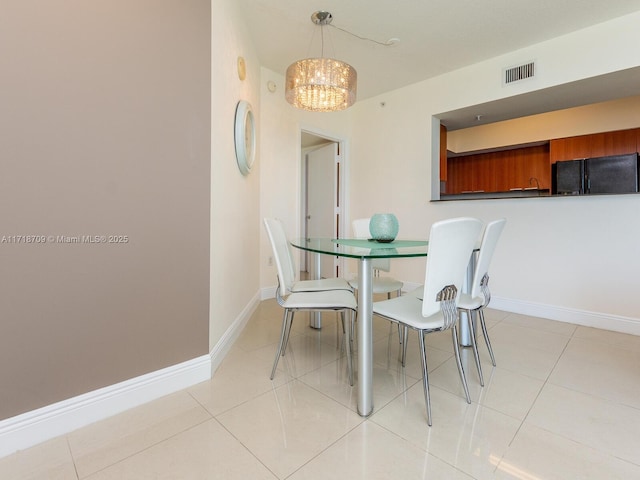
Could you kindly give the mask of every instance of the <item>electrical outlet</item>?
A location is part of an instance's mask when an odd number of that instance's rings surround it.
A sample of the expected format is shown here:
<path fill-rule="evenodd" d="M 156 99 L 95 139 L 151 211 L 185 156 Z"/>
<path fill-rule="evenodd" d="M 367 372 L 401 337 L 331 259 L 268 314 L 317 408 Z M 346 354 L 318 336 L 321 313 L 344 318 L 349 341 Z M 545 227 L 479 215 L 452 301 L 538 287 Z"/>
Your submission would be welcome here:
<path fill-rule="evenodd" d="M 268 266 L 273 266 L 273 258 L 274 257 L 270 256 L 268 258 Z"/>

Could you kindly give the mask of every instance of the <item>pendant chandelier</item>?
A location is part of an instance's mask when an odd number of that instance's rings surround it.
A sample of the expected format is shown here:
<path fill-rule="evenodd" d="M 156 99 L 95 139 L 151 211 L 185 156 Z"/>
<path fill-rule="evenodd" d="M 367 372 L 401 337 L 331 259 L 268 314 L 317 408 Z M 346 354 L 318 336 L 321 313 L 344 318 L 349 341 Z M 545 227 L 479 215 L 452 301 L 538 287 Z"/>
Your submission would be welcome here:
<path fill-rule="evenodd" d="M 322 50 L 320 58 L 309 58 L 296 61 L 287 68 L 285 84 L 285 99 L 295 107 L 313 112 L 325 112 L 343 110 L 354 104 L 356 99 L 357 79 L 357 74 L 354 68 L 348 64 L 338 60 L 324 57 L 324 37 L 322 27 L 331 23 L 332 19 L 331 12 L 317 11 L 310 17 L 313 23 L 321 26 L 322 38 Z"/>

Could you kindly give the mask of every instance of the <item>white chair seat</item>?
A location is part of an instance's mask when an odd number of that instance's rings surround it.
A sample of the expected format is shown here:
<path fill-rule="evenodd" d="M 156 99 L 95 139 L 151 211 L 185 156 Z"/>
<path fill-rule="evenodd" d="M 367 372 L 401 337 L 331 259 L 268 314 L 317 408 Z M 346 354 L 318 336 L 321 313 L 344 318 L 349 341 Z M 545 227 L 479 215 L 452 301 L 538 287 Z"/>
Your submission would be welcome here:
<path fill-rule="evenodd" d="M 462 293 L 459 298 L 458 307 L 464 310 L 475 310 L 482 307 L 485 300 L 483 296 L 479 296 L 473 297 L 467 293 Z"/>
<path fill-rule="evenodd" d="M 419 330 L 437 330 L 442 328 L 443 324 L 443 315 L 441 311 L 427 317 L 422 316 L 422 300 L 413 295 L 406 295 L 399 297 L 394 297 L 393 299 L 376 302 L 373 303 L 373 313 L 384 316 L 391 321 L 398 322 Z"/>
<path fill-rule="evenodd" d="M 284 299 L 283 307 L 286 309 L 323 310 L 328 310 L 332 309 L 339 310 L 347 309 L 357 310 L 357 302 L 352 292 L 347 290 L 332 290 L 330 291 L 324 291 L 302 292 L 292 293 Z"/>
<path fill-rule="evenodd" d="M 424 295 L 424 285 L 421 285 L 415 289 L 410 291 L 405 294 L 406 295 L 412 296 L 422 300 Z"/>
<path fill-rule="evenodd" d="M 376 277 L 372 279 L 372 290 L 374 294 L 386 294 L 392 292 L 399 292 L 403 286 L 403 282 L 390 277 Z M 357 290 L 358 286 L 358 279 L 356 278 L 349 281 L 349 284 L 352 288 Z"/>
<path fill-rule="evenodd" d="M 344 290 L 351 291 L 352 289 L 349 283 L 344 278 L 324 278 L 326 279 L 296 281 L 291 288 L 291 292 L 307 292 L 333 290 Z"/>

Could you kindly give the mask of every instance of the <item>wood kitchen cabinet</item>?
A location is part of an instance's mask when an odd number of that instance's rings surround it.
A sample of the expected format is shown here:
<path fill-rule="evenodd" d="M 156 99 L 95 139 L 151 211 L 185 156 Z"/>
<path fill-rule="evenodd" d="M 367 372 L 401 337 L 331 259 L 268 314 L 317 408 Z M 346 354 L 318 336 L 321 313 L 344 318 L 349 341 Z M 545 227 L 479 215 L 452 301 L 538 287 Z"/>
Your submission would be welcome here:
<path fill-rule="evenodd" d="M 601 133 L 590 135 L 591 153 L 590 157 L 597 157 L 613 155 L 622 155 L 638 151 L 637 144 L 637 137 L 640 129 L 625 130 Z"/>
<path fill-rule="evenodd" d="M 479 154 L 481 155 L 465 156 L 448 160 L 448 169 L 447 194 L 494 192 L 496 191 L 495 182 L 496 158 L 496 154 Z"/>
<path fill-rule="evenodd" d="M 550 140 L 550 163 L 556 163 L 557 161 L 579 159 L 591 157 L 591 149 L 589 135 L 584 136 L 570 137 Z"/>
<path fill-rule="evenodd" d="M 525 157 L 520 150 L 510 150 L 503 155 L 499 163 L 499 180 L 497 184 L 497 191 L 506 192 L 515 189 L 522 189 L 528 186 L 528 180 L 530 177 L 527 172 L 525 162 Z"/>
<path fill-rule="evenodd" d="M 532 147 L 528 150 L 526 160 L 527 170 L 529 177 L 524 179 L 526 184 L 524 188 L 537 187 L 542 190 L 551 189 L 551 169 L 549 161 L 549 144 L 537 147 Z"/>
<path fill-rule="evenodd" d="M 550 170 L 548 145 L 529 147 L 450 158 L 448 162 L 448 177 L 446 194 L 472 193 L 481 193 L 507 192 L 514 189 L 520 190 L 530 188 L 548 189 L 550 185 Z"/>
<path fill-rule="evenodd" d="M 447 194 L 464 193 L 473 191 L 473 181 L 475 168 L 475 164 L 470 157 L 462 157 L 454 159 L 449 159 L 447 163 L 447 173 L 446 192 Z"/>
<path fill-rule="evenodd" d="M 446 182 L 447 180 L 447 130 L 445 126 L 441 124 L 440 127 L 440 148 L 439 152 L 440 156 L 439 162 L 440 168 L 440 182 Z"/>
<path fill-rule="evenodd" d="M 623 130 L 556 139 L 550 140 L 550 161 L 552 164 L 560 161 L 616 155 L 627 154 L 639 151 L 639 145 L 640 129 L 635 129 Z"/>
<path fill-rule="evenodd" d="M 497 191 L 496 182 L 496 172 L 499 165 L 499 161 L 500 155 L 496 152 L 495 152 L 478 155 L 475 160 L 474 181 L 472 182 L 473 192 L 493 192 Z"/>

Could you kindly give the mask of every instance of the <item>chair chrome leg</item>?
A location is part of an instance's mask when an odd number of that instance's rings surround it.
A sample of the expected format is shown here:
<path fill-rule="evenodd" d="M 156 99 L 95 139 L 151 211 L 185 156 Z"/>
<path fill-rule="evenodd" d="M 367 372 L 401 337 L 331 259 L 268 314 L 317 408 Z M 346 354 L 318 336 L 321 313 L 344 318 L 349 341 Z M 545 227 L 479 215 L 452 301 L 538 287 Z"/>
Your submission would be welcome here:
<path fill-rule="evenodd" d="M 465 393 L 467 403 L 471 403 L 468 387 L 461 361 L 460 354 L 459 340 L 458 336 L 457 325 L 452 326 L 452 337 L 455 355 L 458 369 Z"/>
<path fill-rule="evenodd" d="M 351 334 L 352 330 L 352 326 L 354 322 L 354 314 L 355 313 L 351 312 L 350 317 L 350 321 L 348 326 L 345 330 L 346 342 L 347 364 L 348 375 L 349 381 L 350 386 L 353 386 L 354 382 L 353 377 L 353 372 L 352 349 Z M 342 314 L 344 320 L 344 311 Z"/>
<path fill-rule="evenodd" d="M 286 333 L 288 329 L 289 319 L 289 311 L 285 309 L 283 316 L 281 335 L 279 345 L 277 349 L 272 370 L 271 374 L 270 379 L 273 380 L 277 367 L 280 357 L 283 353 L 283 349 L 285 337 Z"/>
<path fill-rule="evenodd" d="M 281 355 L 284 356 L 286 352 L 286 348 L 288 344 L 294 316 L 295 312 L 294 311 L 290 311 L 287 328 L 285 333 L 283 346 L 282 350 Z"/>
<path fill-rule="evenodd" d="M 418 331 L 419 339 L 420 351 L 422 367 L 423 379 L 423 386 L 426 408 L 427 418 L 427 422 L 430 427 L 432 423 L 430 396 L 426 352 L 425 341 L 424 337 L 425 333 L 421 330 Z M 405 329 L 408 327 L 402 327 Z"/>
<path fill-rule="evenodd" d="M 406 365 L 406 357 L 408 342 L 408 327 L 404 326 L 402 326 L 402 352 L 401 363 L 404 368 Z"/>
<path fill-rule="evenodd" d="M 492 348 L 489 338 L 487 330 L 484 315 L 482 307 L 478 312 L 479 317 L 482 330 L 485 341 L 487 345 L 490 356 L 493 366 L 497 366 Z"/>
<path fill-rule="evenodd" d="M 484 387 L 484 383 L 482 369 L 478 351 L 478 347 L 475 333 L 475 321 L 473 321 L 473 316 L 471 311 L 467 309 L 467 315 L 470 337 L 474 355 L 476 365 L 479 377 L 480 385 Z"/>

